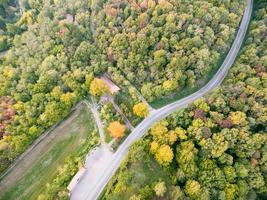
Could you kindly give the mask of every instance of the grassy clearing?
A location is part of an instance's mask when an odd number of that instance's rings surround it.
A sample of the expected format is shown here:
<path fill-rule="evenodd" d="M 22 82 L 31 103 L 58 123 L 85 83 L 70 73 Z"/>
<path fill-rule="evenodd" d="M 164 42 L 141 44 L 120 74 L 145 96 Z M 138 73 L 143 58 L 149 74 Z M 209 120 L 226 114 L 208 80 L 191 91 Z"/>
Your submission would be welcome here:
<path fill-rule="evenodd" d="M 185 97 L 197 91 L 200 87 L 196 87 L 194 88 L 186 88 L 181 91 L 176 91 L 178 92 L 173 95 L 174 96 L 165 97 L 158 99 L 157 99 L 150 103 L 151 106 L 156 109 L 160 108 L 166 105 L 183 98 L 184 97 Z"/>
<path fill-rule="evenodd" d="M 143 194 L 144 196 L 154 192 L 151 190 L 156 182 L 161 181 L 165 181 L 167 188 L 171 181 L 169 176 L 167 175 L 168 173 L 164 171 L 154 159 L 147 151 L 147 144 L 144 140 L 140 140 L 132 146 L 127 158 L 123 163 L 115 175 L 111 180 L 105 190 L 101 195 L 100 199 L 107 200 L 118 200 L 116 199 L 124 200 L 128 200 L 132 195 Z"/>
<path fill-rule="evenodd" d="M 70 123 L 63 123 L 61 127 L 56 128 L 53 132 L 57 132 L 57 136 L 62 134 L 62 138 L 54 138 L 44 151 L 40 157 L 36 159 L 32 166 L 28 169 L 26 169 L 23 177 L 17 180 L 17 182 L 9 188 L 2 198 L 3 199 L 14 199 L 18 200 L 23 199 L 31 200 L 36 200 L 38 196 L 45 188 L 47 183 L 51 182 L 56 174 L 59 166 L 63 165 L 65 160 L 69 157 L 74 156 L 78 156 L 83 152 L 85 147 L 88 146 L 88 137 L 94 140 L 98 140 L 98 136 L 95 131 L 95 126 L 92 114 L 84 107 L 83 107 L 75 119 Z"/>
<path fill-rule="evenodd" d="M 104 128 L 105 142 L 108 143 L 112 140 L 112 138 L 107 129 L 107 127 Z"/>

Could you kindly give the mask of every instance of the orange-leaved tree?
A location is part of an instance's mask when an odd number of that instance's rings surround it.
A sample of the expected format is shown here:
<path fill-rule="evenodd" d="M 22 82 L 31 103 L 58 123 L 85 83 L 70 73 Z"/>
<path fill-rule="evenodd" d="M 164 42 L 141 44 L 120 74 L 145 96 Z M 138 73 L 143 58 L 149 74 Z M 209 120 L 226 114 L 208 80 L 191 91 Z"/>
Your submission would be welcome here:
<path fill-rule="evenodd" d="M 108 128 L 108 132 L 109 131 L 111 136 L 114 138 L 119 139 L 123 137 L 125 133 L 125 129 L 126 129 L 125 125 L 124 125 L 117 121 L 113 121 L 115 122 L 111 122 Z"/>

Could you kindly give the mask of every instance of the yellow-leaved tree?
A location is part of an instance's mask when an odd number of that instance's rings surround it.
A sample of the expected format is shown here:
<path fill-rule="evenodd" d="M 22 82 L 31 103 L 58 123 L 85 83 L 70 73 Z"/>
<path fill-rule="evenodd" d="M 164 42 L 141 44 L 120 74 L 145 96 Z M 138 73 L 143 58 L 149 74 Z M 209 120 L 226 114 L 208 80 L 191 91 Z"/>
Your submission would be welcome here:
<path fill-rule="evenodd" d="M 160 197 L 164 197 L 164 193 L 165 194 L 167 189 L 164 181 L 161 181 L 159 182 L 155 185 L 154 190 L 157 196 Z"/>
<path fill-rule="evenodd" d="M 109 89 L 107 85 L 103 80 L 96 78 L 91 82 L 90 87 L 90 92 L 93 96 L 97 96 L 99 97 L 103 95 L 108 93 L 109 91 Z"/>
<path fill-rule="evenodd" d="M 183 128 L 179 127 L 178 126 L 175 130 L 175 132 L 180 140 L 186 140 L 187 139 L 187 135 L 185 130 Z"/>
<path fill-rule="evenodd" d="M 153 141 L 154 140 L 162 144 L 167 144 L 169 140 L 168 139 L 168 127 L 167 129 L 168 122 L 164 120 L 161 121 L 157 123 L 151 128 L 151 132 L 150 132 L 153 137 Z"/>
<path fill-rule="evenodd" d="M 108 128 L 108 132 L 109 131 L 111 136 L 114 138 L 119 139 L 123 137 L 125 133 L 125 129 L 126 129 L 125 125 L 124 125 L 117 121 L 113 121 L 115 122 L 111 122 Z"/>
<path fill-rule="evenodd" d="M 230 112 L 230 115 L 229 116 L 231 120 L 234 125 L 243 125 L 247 123 L 246 120 L 246 114 L 242 112 L 238 111 L 234 112 Z"/>
<path fill-rule="evenodd" d="M 168 92 L 175 91 L 173 90 L 177 89 L 178 86 L 177 81 L 173 80 L 167 80 L 163 82 L 163 90 L 168 93 Z"/>
<path fill-rule="evenodd" d="M 69 106 L 73 105 L 76 100 L 76 96 L 74 92 L 70 93 L 72 92 L 69 92 L 62 94 L 60 98 L 60 101 L 65 104 Z"/>
<path fill-rule="evenodd" d="M 152 141 L 150 145 L 150 152 L 153 154 L 155 154 L 157 151 L 159 147 L 159 146 L 158 142 L 154 141 Z"/>
<path fill-rule="evenodd" d="M 201 187 L 198 181 L 192 180 L 191 179 L 187 181 L 185 187 L 185 191 L 187 195 L 193 199 L 198 199 L 196 198 L 200 195 L 201 189 Z"/>
<path fill-rule="evenodd" d="M 165 145 L 165 144 L 161 146 L 160 146 L 158 150 L 155 155 L 155 157 L 159 164 L 163 165 L 164 166 L 168 166 L 172 161 L 174 156 L 171 148 L 169 145 Z"/>
<path fill-rule="evenodd" d="M 138 117 L 145 118 L 148 114 L 149 112 L 148 105 L 144 103 L 139 103 L 135 105 L 134 104 L 133 110 L 134 114 L 138 116 Z"/>

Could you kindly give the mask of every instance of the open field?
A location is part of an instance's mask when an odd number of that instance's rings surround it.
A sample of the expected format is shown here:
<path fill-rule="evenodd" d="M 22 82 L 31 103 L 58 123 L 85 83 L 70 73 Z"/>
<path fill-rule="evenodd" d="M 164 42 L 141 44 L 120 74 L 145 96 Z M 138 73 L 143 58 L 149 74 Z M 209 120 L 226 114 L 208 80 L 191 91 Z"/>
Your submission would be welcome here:
<path fill-rule="evenodd" d="M 147 186 L 152 185 L 159 181 L 165 181 L 167 188 L 171 180 L 168 175 L 159 165 L 149 153 L 148 153 L 146 148 L 137 142 L 131 149 L 126 159 L 107 186 L 105 190 L 104 190 L 100 199 L 109 200 L 114 200 L 118 199 L 123 200 L 128 200 L 132 195 L 140 193 L 145 193 L 149 195 L 150 191 Z"/>
<path fill-rule="evenodd" d="M 80 106 L 67 120 L 62 123 L 55 129 L 39 144 L 16 166 L 13 169 L 2 181 L 0 187 L 1 193 L 0 199 L 25 199 L 29 200 L 31 199 L 35 200 L 38 196 L 45 188 L 46 184 L 52 180 L 56 174 L 58 169 L 68 157 L 74 156 L 78 156 L 88 141 L 88 137 L 92 138 L 92 140 L 98 140 L 98 135 L 96 135 L 94 120 L 89 110 L 84 106 Z"/>

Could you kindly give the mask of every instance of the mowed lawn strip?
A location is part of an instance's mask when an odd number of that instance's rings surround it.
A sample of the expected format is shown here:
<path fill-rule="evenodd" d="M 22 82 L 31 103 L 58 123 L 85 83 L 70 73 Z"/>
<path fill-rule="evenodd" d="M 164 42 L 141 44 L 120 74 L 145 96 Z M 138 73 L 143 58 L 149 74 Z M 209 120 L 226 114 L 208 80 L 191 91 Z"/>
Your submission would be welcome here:
<path fill-rule="evenodd" d="M 58 168 L 63 165 L 66 158 L 72 156 L 76 156 L 83 150 L 83 146 L 85 145 L 87 137 L 91 137 L 93 138 L 97 137 L 94 130 L 95 128 L 94 120 L 92 114 L 86 107 L 82 107 L 81 109 L 73 113 L 72 115 L 76 115 L 71 121 L 67 120 L 54 130 L 52 134 L 58 134 L 55 138 L 49 142 L 46 149 L 43 149 L 43 151 L 39 158 L 37 158 L 31 167 L 25 171 L 25 175 L 21 178 L 16 180 L 14 185 L 7 189 L 2 199 L 15 199 L 17 200 L 22 199 L 29 200 L 31 199 L 36 200 L 39 194 L 44 190 L 47 183 L 51 181 L 56 173 Z"/>

